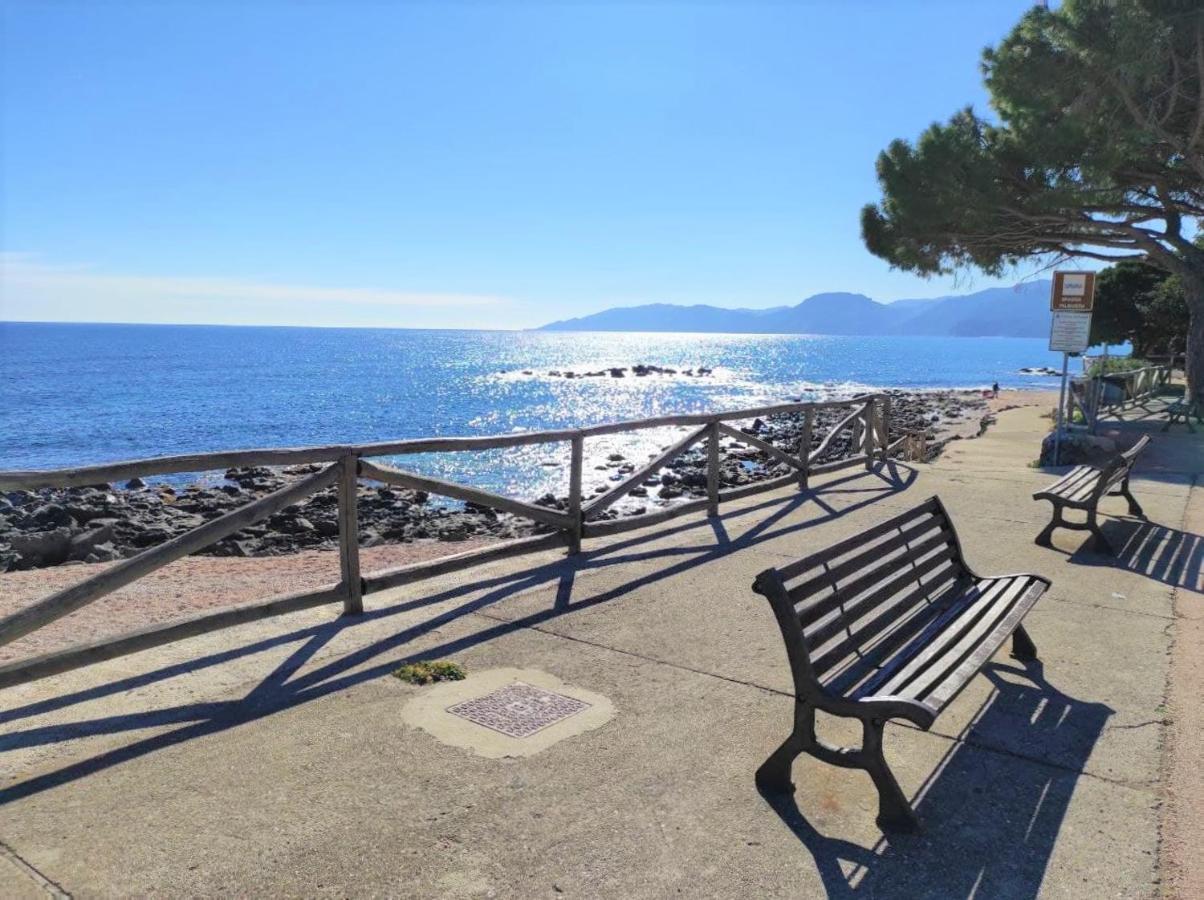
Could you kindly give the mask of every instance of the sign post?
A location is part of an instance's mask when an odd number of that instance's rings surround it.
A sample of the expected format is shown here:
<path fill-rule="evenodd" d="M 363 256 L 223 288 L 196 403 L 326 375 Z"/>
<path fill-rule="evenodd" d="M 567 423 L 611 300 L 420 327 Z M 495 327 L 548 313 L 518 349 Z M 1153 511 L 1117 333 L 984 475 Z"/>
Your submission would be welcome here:
<path fill-rule="evenodd" d="M 1063 353 L 1063 360 L 1053 460 L 1055 466 L 1060 464 L 1060 446 L 1068 388 L 1068 355 L 1083 353 L 1090 345 L 1090 332 L 1095 286 L 1095 273 L 1089 271 L 1055 272 L 1051 293 L 1051 305 L 1052 317 L 1049 350 Z"/>

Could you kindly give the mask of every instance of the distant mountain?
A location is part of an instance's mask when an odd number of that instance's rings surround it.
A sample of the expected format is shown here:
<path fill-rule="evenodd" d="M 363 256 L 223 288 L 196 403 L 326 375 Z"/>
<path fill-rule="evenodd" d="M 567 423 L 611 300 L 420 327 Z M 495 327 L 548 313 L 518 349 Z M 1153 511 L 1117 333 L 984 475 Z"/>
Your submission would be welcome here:
<path fill-rule="evenodd" d="M 550 323 L 540 330 L 571 331 L 616 331 L 827 334 L 834 335 L 913 335 L 1042 337 L 1048 335 L 1050 281 L 1026 282 L 1014 288 L 992 288 L 970 294 L 926 299 L 903 300 L 885 304 L 856 293 L 821 293 L 808 298 L 797 305 L 762 310 L 694 305 L 653 304 L 609 309 L 592 315 Z"/>

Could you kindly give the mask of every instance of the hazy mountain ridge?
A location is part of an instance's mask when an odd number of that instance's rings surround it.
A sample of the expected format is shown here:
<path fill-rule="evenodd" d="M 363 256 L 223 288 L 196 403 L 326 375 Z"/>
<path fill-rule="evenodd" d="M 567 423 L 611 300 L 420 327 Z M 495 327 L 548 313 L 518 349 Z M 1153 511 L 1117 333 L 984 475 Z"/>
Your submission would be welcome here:
<path fill-rule="evenodd" d="M 1042 337 L 1049 335 L 1049 280 L 1024 283 L 1013 288 L 990 288 L 970 294 L 881 303 L 861 294 L 838 292 L 816 294 L 793 306 L 768 309 L 726 308 L 703 305 L 683 306 L 664 303 L 612 308 L 591 315 L 549 323 L 539 330 L 572 331 L 627 331 L 729 333 L 785 333 L 847 335 L 900 335 Z"/>

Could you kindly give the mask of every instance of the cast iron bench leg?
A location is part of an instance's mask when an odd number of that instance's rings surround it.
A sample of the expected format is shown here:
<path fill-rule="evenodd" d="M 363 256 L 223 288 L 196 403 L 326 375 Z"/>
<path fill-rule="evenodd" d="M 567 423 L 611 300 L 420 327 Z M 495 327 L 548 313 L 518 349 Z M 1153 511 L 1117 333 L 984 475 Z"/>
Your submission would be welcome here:
<path fill-rule="evenodd" d="M 1122 484 L 1120 493 L 1128 500 L 1129 514 L 1145 519 L 1144 511 L 1136 499 L 1131 493 L 1129 485 L 1129 477 L 1127 474 Z"/>
<path fill-rule="evenodd" d="M 1053 502 L 1052 520 L 1035 540 L 1036 544 L 1047 547 L 1052 546 L 1051 539 L 1053 532 L 1064 524 L 1062 516 L 1062 505 Z"/>
<path fill-rule="evenodd" d="M 1097 521 L 1096 510 L 1089 510 L 1087 526 L 1094 536 L 1098 546 L 1104 553 L 1115 556 L 1115 552 L 1102 530 Z"/>
<path fill-rule="evenodd" d="M 879 794 L 879 810 L 876 823 L 884 832 L 910 832 L 918 829 L 920 822 L 885 760 L 882 747 L 884 724 L 883 720 L 863 720 L 863 742 L 862 753 L 866 768 Z"/>
<path fill-rule="evenodd" d="M 757 770 L 755 780 L 758 789 L 767 793 L 791 793 L 794 787 L 791 777 L 792 764 L 797 757 L 815 745 L 815 708 L 796 700 L 795 709 L 795 724 L 793 732 L 779 748 L 773 752 Z"/>
<path fill-rule="evenodd" d="M 1013 633 L 1012 640 L 1012 657 L 1024 661 L 1035 660 L 1037 656 L 1037 649 L 1023 625 L 1019 625 Z"/>

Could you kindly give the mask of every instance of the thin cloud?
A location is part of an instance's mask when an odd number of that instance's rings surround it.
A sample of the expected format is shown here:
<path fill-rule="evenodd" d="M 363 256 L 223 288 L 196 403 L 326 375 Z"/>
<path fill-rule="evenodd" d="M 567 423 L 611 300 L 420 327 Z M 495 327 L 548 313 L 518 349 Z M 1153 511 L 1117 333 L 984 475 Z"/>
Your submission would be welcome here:
<path fill-rule="evenodd" d="M 10 302 L 45 294 L 70 295 L 77 304 L 103 304 L 107 299 L 120 297 L 125 300 L 185 301 L 200 311 L 205 303 L 223 305 L 233 302 L 255 302 L 277 304 L 309 303 L 402 308 L 447 309 L 451 307 L 475 308 L 508 305 L 511 301 L 500 296 L 456 293 L 415 292 L 357 287 L 332 287 L 277 283 L 242 279 L 102 274 L 80 267 L 44 264 L 31 254 L 4 252 L 0 254 L 0 289 Z"/>

